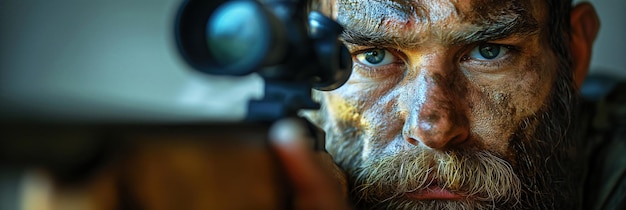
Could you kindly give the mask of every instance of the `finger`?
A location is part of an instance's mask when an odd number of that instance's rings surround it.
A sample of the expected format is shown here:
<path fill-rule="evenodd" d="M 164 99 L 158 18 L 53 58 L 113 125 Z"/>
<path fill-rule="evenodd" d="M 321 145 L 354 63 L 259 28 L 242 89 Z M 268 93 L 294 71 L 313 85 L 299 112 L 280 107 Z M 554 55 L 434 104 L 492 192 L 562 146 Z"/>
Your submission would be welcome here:
<path fill-rule="evenodd" d="M 294 189 L 295 193 L 295 201 L 298 206 L 307 209 L 347 209 L 348 206 L 344 196 L 341 192 L 340 184 L 332 177 L 331 173 L 318 162 L 312 149 L 311 142 L 308 131 L 302 121 L 295 119 L 286 119 L 278 122 L 273 125 L 270 131 L 270 137 L 274 150 L 282 163 Z"/>

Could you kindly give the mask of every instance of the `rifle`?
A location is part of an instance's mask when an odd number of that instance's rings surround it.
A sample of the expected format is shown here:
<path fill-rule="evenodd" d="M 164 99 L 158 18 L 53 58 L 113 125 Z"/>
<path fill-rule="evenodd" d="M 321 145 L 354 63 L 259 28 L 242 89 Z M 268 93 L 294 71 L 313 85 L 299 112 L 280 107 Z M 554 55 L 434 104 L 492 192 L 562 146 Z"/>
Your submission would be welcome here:
<path fill-rule="evenodd" d="M 0 3 L 1 12 L 0 25 L 5 35 L 0 41 L 0 61 L 2 65 L 0 119 L 2 127 L 0 150 L 0 183 L 26 183 L 19 186 L 0 187 L 13 192 L 45 191 L 58 201 L 76 200 L 73 205 L 94 209 L 272 209 L 289 208 L 289 188 L 267 143 L 267 132 L 272 123 L 284 118 L 297 116 L 299 110 L 320 108 L 311 98 L 311 89 L 331 90 L 342 85 L 350 75 L 351 58 L 347 50 L 337 39 L 342 30 L 338 24 L 318 12 L 307 13 L 311 6 L 308 2 L 295 0 L 235 1 L 189 0 L 182 1 L 159 0 L 148 5 L 135 2 L 117 1 L 98 3 L 9 1 Z M 20 196 L 0 196 L 3 209 L 36 209 L 38 205 L 25 201 L 33 196 L 26 194 Z M 28 187 L 42 179 L 53 187 Z M 317 134 L 317 149 L 323 149 L 323 134 Z M 67 204 L 48 202 L 49 208 Z"/>

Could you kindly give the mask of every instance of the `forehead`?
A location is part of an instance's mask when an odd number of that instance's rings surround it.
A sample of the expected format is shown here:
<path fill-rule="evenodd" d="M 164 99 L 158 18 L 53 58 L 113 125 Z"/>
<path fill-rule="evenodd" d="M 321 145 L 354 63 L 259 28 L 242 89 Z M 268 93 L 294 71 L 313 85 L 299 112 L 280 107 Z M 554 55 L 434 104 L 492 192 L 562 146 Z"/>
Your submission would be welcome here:
<path fill-rule="evenodd" d="M 351 0 L 337 0 L 337 20 L 349 30 L 356 31 L 361 34 L 378 34 L 385 33 L 394 35 L 415 36 L 424 37 L 424 32 L 435 34 L 442 39 L 453 39 L 456 31 L 485 30 L 493 26 L 500 28 L 520 22 L 520 20 L 537 25 L 541 22 L 545 22 L 542 11 L 546 9 L 545 2 L 538 0 L 534 1 L 530 0 L 377 0 L 373 1 Z M 452 42 L 454 40 L 446 40 Z"/>

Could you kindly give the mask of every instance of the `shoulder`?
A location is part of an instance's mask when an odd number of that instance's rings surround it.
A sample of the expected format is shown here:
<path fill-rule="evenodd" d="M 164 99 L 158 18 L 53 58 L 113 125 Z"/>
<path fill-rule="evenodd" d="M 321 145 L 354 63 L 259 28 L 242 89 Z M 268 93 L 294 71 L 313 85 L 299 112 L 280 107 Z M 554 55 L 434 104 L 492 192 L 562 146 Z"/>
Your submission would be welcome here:
<path fill-rule="evenodd" d="M 581 89 L 581 95 L 585 101 L 584 112 L 590 115 L 589 128 L 585 140 L 589 149 L 588 154 L 589 160 L 587 179 L 584 187 L 585 201 L 585 209 L 626 209 L 626 80 L 607 76 L 597 75 L 589 78 L 585 83 Z"/>

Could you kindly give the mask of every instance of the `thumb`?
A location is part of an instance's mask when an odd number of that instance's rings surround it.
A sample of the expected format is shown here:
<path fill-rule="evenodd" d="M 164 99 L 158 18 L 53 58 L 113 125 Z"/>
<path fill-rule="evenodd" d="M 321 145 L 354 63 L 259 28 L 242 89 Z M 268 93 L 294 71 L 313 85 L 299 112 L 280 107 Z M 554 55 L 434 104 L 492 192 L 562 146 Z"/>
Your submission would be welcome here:
<path fill-rule="evenodd" d="M 270 130 L 270 138 L 272 146 L 284 168 L 295 194 L 294 196 L 296 209 L 348 209 L 348 204 L 346 200 L 346 196 L 342 191 L 341 182 L 333 177 L 332 169 L 323 166 L 329 166 L 321 163 L 317 157 L 322 157 L 315 154 L 312 148 L 313 141 L 310 136 L 307 128 L 302 120 L 294 119 L 285 119 L 275 123 Z"/>

